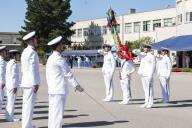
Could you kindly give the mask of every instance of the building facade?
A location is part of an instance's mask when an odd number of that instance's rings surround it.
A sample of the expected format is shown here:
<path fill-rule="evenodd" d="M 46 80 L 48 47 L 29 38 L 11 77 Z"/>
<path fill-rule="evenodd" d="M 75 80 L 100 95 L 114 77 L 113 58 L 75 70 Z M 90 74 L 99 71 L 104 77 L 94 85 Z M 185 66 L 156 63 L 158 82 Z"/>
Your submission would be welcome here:
<path fill-rule="evenodd" d="M 22 36 L 18 33 L 14 32 L 0 32 L 0 46 L 7 46 L 8 49 L 18 49 L 18 51 L 21 47 L 21 41 L 20 43 L 19 38 Z"/>
<path fill-rule="evenodd" d="M 191 35 L 192 33 L 192 0 L 176 0 L 176 7 L 172 8 L 169 7 L 164 9 L 155 10 L 142 12 L 135 12 L 137 11 L 132 9 L 131 8 L 130 13 L 116 17 L 118 24 L 118 31 L 120 38 L 122 42 L 138 40 L 143 37 L 150 37 L 156 42 L 166 39 L 173 36 L 184 35 Z M 83 46 L 84 45 L 90 48 L 91 49 L 97 49 L 101 47 L 103 43 L 107 43 L 113 45 L 114 43 L 110 30 L 106 27 L 107 23 L 107 22 L 106 18 L 102 18 L 100 19 L 96 19 L 81 21 L 76 22 L 76 23 L 72 28 L 75 32 L 75 33 L 71 38 L 71 39 L 74 43 L 71 45 L 79 45 Z"/>
<path fill-rule="evenodd" d="M 170 7 L 163 9 L 154 10 L 142 12 L 138 12 L 134 9 L 130 9 L 129 13 L 122 15 L 116 17 L 118 24 L 117 30 L 119 34 L 120 38 L 123 43 L 127 41 L 132 41 L 141 39 L 143 37 L 151 37 L 155 43 L 156 42 L 175 36 L 184 35 L 192 35 L 192 0 L 176 0 L 176 7 L 170 8 Z M 113 45 L 114 43 L 110 30 L 106 27 L 107 23 L 106 16 L 105 18 L 85 20 L 83 21 L 77 21 L 75 25 L 71 28 L 76 32 L 71 38 L 72 43 L 72 47 L 75 46 L 84 46 L 88 49 L 99 49 L 105 43 Z M 0 46 L 6 45 L 10 49 L 16 48 L 20 48 L 21 43 L 18 39 L 21 37 L 19 33 L 9 32 L 0 32 Z"/>

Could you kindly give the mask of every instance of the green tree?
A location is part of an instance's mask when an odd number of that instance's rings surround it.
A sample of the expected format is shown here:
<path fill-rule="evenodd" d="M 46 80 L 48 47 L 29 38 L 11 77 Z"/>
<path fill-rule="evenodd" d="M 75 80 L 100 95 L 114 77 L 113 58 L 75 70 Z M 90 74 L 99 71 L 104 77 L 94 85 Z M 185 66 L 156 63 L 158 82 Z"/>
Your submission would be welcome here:
<path fill-rule="evenodd" d="M 39 56 L 43 56 L 45 52 L 49 52 L 49 47 L 47 47 L 47 43 L 52 39 L 58 36 L 63 36 L 65 45 L 70 45 L 71 43 L 70 39 L 69 41 L 70 36 L 74 33 L 70 28 L 75 24 L 73 22 L 69 22 L 67 21 L 72 12 L 70 9 L 70 0 L 26 0 L 27 7 L 27 11 L 25 17 L 25 21 L 24 19 L 25 26 L 22 26 L 22 31 L 21 29 L 20 33 L 23 37 L 25 34 L 34 30 L 37 32 L 37 39 L 39 44 L 38 51 L 41 55 Z M 23 45 L 25 45 L 24 42 Z"/>
<path fill-rule="evenodd" d="M 128 46 L 131 52 L 133 49 L 138 49 L 142 47 L 143 44 L 151 44 L 153 41 L 154 40 L 150 37 L 144 37 L 139 40 L 131 41 L 126 41 L 126 43 Z"/>

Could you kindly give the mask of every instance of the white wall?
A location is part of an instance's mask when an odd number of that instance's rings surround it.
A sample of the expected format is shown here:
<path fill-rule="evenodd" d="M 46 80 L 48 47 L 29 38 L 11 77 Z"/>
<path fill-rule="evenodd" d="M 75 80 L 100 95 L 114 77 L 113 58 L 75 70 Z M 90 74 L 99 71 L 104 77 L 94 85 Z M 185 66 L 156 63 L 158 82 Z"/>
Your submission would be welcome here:
<path fill-rule="evenodd" d="M 178 31 L 177 35 L 192 35 L 192 23 L 187 23 L 177 26 L 177 33 Z"/>
<path fill-rule="evenodd" d="M 186 12 L 192 12 L 192 0 L 176 0 L 177 4 L 176 8 L 169 8 L 158 10 L 142 12 L 140 12 L 133 14 L 129 14 L 118 16 L 117 19 L 118 24 L 120 24 L 120 31 L 119 35 L 122 42 L 138 40 L 139 38 L 146 37 L 148 36 L 153 38 L 156 42 L 159 41 L 169 38 L 173 36 L 182 35 L 187 35 L 192 34 L 192 22 L 185 23 L 185 16 Z M 72 29 L 87 28 L 88 28 L 92 21 L 95 25 L 102 26 L 106 26 L 107 22 L 106 18 L 100 18 L 102 19 L 98 19 L 83 21 L 76 22 Z M 175 27 L 164 27 L 164 19 L 168 18 L 172 18 L 174 23 L 178 22 L 176 17 L 180 14 L 184 15 L 183 16 L 183 21 L 181 24 L 177 25 L 177 23 Z M 101 35 L 103 38 L 104 43 L 113 44 L 114 42 L 110 31 L 108 30 L 107 34 L 105 35 Z M 150 27 L 150 31 L 148 32 L 143 32 L 143 21 L 150 21 L 151 26 Z M 125 23 L 132 23 L 132 33 L 127 34 L 124 32 L 125 28 Z M 153 31 L 153 20 L 159 20 L 157 19 L 161 19 L 161 28 L 157 28 Z M 136 33 L 133 32 L 134 28 L 134 22 L 141 22 L 140 32 Z M 71 38 L 73 42 L 84 42 L 86 38 L 83 35 L 82 37 L 78 38 L 80 37 Z"/>
<path fill-rule="evenodd" d="M 157 42 L 167 39 L 171 37 L 176 36 L 176 27 L 174 26 L 175 27 L 171 27 L 157 28 L 156 31 L 156 37 L 155 41 Z"/>

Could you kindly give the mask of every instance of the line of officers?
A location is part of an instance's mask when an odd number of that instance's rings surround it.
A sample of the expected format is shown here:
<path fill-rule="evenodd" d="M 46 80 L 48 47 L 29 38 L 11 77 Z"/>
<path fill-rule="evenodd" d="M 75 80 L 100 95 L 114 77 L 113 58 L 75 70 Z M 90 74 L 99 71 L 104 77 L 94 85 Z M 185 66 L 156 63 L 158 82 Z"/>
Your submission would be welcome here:
<path fill-rule="evenodd" d="M 148 109 L 152 108 L 154 103 L 153 100 L 154 93 L 153 86 L 153 82 L 156 69 L 157 69 L 157 72 L 162 92 L 162 101 L 163 103 L 167 103 L 169 102 L 170 92 L 170 81 L 172 66 L 171 58 L 169 56 L 169 49 L 165 48 L 161 48 L 161 54 L 154 55 L 151 48 L 151 45 L 145 44 L 143 47 L 143 51 L 142 53 L 140 49 L 135 49 L 131 52 L 137 56 L 141 59 L 140 65 L 138 70 L 138 74 L 140 75 L 143 88 L 145 96 L 145 100 L 144 104 L 141 105 L 142 108 L 146 108 Z M 98 52 L 104 55 L 104 62 L 102 70 L 106 89 L 106 97 L 102 101 L 109 102 L 113 100 L 114 92 L 113 78 L 116 66 L 116 60 L 118 60 L 121 64 L 121 66 L 119 70 L 120 79 L 120 83 L 122 91 L 122 101 L 118 104 L 121 104 L 126 105 L 130 103 L 132 97 L 131 92 L 131 80 L 135 80 L 130 76 L 135 72 L 136 68 L 134 64 L 132 59 L 126 59 L 126 55 L 122 55 L 114 53 L 113 53 L 110 45 L 104 45 L 102 50 L 98 50 Z M 127 51 L 123 51 L 123 53 L 128 54 Z"/>
<path fill-rule="evenodd" d="M 37 32 L 33 31 L 24 36 L 23 39 L 27 44 L 27 47 L 23 51 L 21 55 L 21 69 L 22 77 L 20 82 L 19 73 L 19 67 L 16 61 L 16 54 L 19 52 L 16 50 L 9 50 L 10 60 L 6 65 L 5 58 L 5 51 L 6 47 L 4 46 L 0 47 L 0 114 L 6 116 L 6 121 L 13 122 L 22 120 L 22 128 L 35 128 L 37 127 L 32 125 L 33 112 L 37 94 L 40 84 L 39 59 L 38 55 L 35 50 L 38 45 L 37 40 L 36 33 Z M 67 90 L 67 86 L 68 80 L 74 88 L 74 90 L 79 92 L 83 92 L 84 90 L 79 84 L 73 74 L 70 70 L 67 63 L 61 54 L 63 50 L 63 40 L 62 36 L 60 36 L 50 41 L 47 45 L 51 47 L 52 53 L 47 61 L 46 68 L 46 78 L 48 87 L 49 101 L 49 109 L 48 128 L 62 128 L 65 103 L 68 91 Z M 22 119 L 15 118 L 14 113 L 14 105 L 18 87 L 22 88 L 23 93 L 22 114 Z M 4 86 L 6 89 L 7 97 L 5 111 L 2 111 L 3 93 Z"/>
<path fill-rule="evenodd" d="M 18 65 L 16 62 L 16 54 L 18 51 L 14 50 L 10 50 L 10 61 L 6 64 L 4 58 L 5 46 L 0 47 L 0 112 L 5 115 L 7 121 L 17 121 L 21 120 L 14 117 L 14 104 L 16 96 L 18 85 L 23 91 L 22 118 L 22 128 L 36 128 L 32 124 L 32 120 L 34 107 L 36 99 L 36 95 L 38 91 L 40 84 L 39 58 L 34 48 L 38 46 L 36 34 L 37 32 L 33 31 L 23 37 L 23 39 L 28 45 L 23 51 L 21 55 L 21 69 L 22 75 L 21 82 L 19 82 L 19 72 Z M 65 103 L 68 91 L 67 86 L 68 80 L 74 88 L 74 90 L 79 92 L 83 92 L 84 90 L 80 85 L 69 68 L 67 63 L 61 54 L 63 50 L 63 40 L 62 36 L 60 36 L 50 41 L 47 45 L 51 47 L 52 53 L 47 61 L 46 68 L 46 78 L 48 87 L 49 103 L 49 109 L 48 128 L 62 128 L 62 123 L 64 111 Z M 137 55 L 141 58 L 141 62 L 138 73 L 140 74 L 145 95 L 145 103 L 140 107 L 151 108 L 153 104 L 153 79 L 155 71 L 156 65 L 156 60 L 158 63 L 158 69 L 157 67 L 161 88 L 162 86 L 163 102 L 166 103 L 169 101 L 169 84 L 171 73 L 171 61 L 168 55 L 169 52 L 168 49 L 163 48 L 161 56 L 156 57 L 152 54 L 151 50 L 151 46 L 145 44 L 144 48 L 144 52 L 137 50 L 133 50 L 133 53 Z M 131 81 L 131 75 L 135 70 L 135 66 L 132 60 L 128 60 L 122 55 L 118 55 L 115 57 L 114 56 L 111 51 L 111 47 L 109 45 L 105 45 L 99 52 L 104 54 L 104 62 L 102 70 L 106 87 L 106 96 L 102 101 L 109 101 L 113 100 L 113 76 L 115 69 L 116 65 L 115 58 L 117 59 L 121 61 L 120 77 L 120 81 L 123 94 L 123 100 L 119 104 L 128 104 L 131 98 L 131 91 L 130 87 Z M 5 112 L 3 113 L 1 108 L 3 99 L 3 90 L 6 86 L 7 94 L 7 101 L 6 105 Z"/>

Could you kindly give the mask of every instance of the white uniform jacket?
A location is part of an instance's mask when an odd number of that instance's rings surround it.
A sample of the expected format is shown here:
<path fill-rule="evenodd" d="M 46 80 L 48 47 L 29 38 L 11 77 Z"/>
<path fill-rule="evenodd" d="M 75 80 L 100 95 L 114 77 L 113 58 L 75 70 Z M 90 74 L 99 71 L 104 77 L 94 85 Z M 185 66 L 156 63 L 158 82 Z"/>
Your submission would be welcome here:
<path fill-rule="evenodd" d="M 5 80 L 6 67 L 6 63 L 2 56 L 0 56 L 0 84 L 5 84 L 6 81 Z"/>
<path fill-rule="evenodd" d="M 54 51 L 50 57 L 48 58 L 46 66 L 46 78 L 48 86 L 48 93 L 51 94 L 67 94 L 67 83 L 68 81 L 73 85 L 71 86 L 75 87 L 79 84 L 78 83 L 75 78 L 73 74 L 68 66 L 68 65 L 65 60 L 61 55 L 59 52 Z"/>
<path fill-rule="evenodd" d="M 79 63 L 81 62 L 81 57 L 77 57 L 78 64 Z"/>
<path fill-rule="evenodd" d="M 157 57 L 158 64 L 157 68 L 157 72 L 158 76 L 160 76 L 168 78 L 171 76 L 172 65 L 170 57 L 167 56 L 167 55 L 163 55 L 165 56 Z"/>
<path fill-rule="evenodd" d="M 130 61 L 126 61 L 124 58 L 122 61 L 121 59 L 121 79 L 131 78 L 130 77 L 130 75 L 134 72 L 136 68 L 133 62 L 134 61 L 128 60 Z"/>
<path fill-rule="evenodd" d="M 86 62 L 90 62 L 90 59 L 87 57 L 85 57 L 85 60 Z"/>
<path fill-rule="evenodd" d="M 31 88 L 32 87 L 35 85 L 40 85 L 40 81 L 39 66 L 39 58 L 37 54 L 34 50 L 32 46 L 28 46 L 27 49 L 26 47 L 22 53 L 21 58 L 21 66 L 22 76 L 21 87 Z"/>
<path fill-rule="evenodd" d="M 17 64 L 15 59 L 11 59 L 7 64 L 6 69 L 6 88 L 9 89 L 17 88 L 18 87 L 20 83 L 19 78 L 19 69 L 18 64 Z"/>
<path fill-rule="evenodd" d="M 116 66 L 116 61 L 111 51 L 110 51 L 106 53 L 105 54 L 102 50 L 98 50 L 99 53 L 104 55 L 104 60 L 102 70 L 103 74 L 108 74 L 109 72 L 111 76 L 112 76 L 115 70 Z"/>
<path fill-rule="evenodd" d="M 154 55 L 150 52 L 147 53 L 141 52 L 137 50 L 133 50 L 133 53 L 137 55 L 138 55 L 141 60 L 140 66 L 138 70 L 138 74 L 140 74 L 142 76 L 152 78 L 154 74 L 156 67 L 156 59 Z"/>

